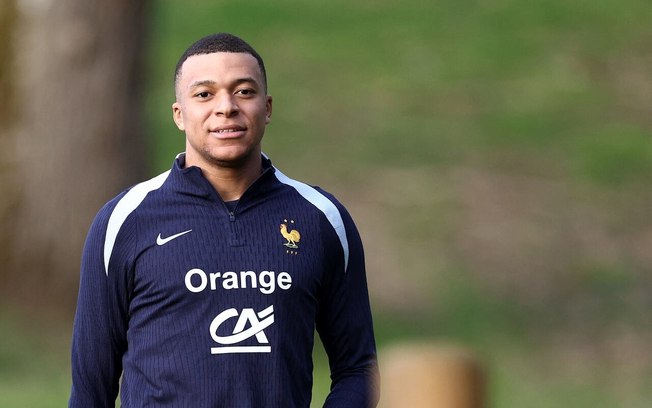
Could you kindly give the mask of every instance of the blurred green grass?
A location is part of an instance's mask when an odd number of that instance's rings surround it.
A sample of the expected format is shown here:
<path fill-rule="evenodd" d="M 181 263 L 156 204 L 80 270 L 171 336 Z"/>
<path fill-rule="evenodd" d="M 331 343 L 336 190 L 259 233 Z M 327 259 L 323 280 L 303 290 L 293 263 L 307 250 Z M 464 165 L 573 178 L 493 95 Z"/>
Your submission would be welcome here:
<path fill-rule="evenodd" d="M 5 307 L 0 314 L 0 407 L 6 408 L 23 407 L 33 407 L 50 408 L 66 406 L 70 388 L 70 373 L 68 340 L 70 332 L 66 326 L 60 323 L 60 317 L 55 323 L 43 318 L 43 316 L 27 319 L 15 312 L 11 312 Z"/>
<path fill-rule="evenodd" d="M 474 277 L 462 251 L 448 243 L 459 239 L 453 219 L 463 212 L 456 201 L 446 197 L 446 175 L 462 168 L 478 169 L 477 173 L 524 176 L 566 186 L 580 210 L 596 211 L 606 230 L 632 247 L 640 237 L 638 227 L 649 218 L 649 192 L 652 185 L 652 69 L 652 6 L 648 0 L 565 1 L 561 0 L 439 1 L 288 1 L 191 1 L 156 0 L 152 2 L 145 81 L 146 110 L 153 174 L 168 169 L 175 154 L 184 148 L 183 137 L 171 121 L 172 71 L 180 53 L 198 37 L 221 30 L 239 34 L 259 50 L 267 64 L 270 92 L 274 97 L 274 114 L 263 148 L 288 175 L 323 186 L 339 195 L 383 211 L 378 215 L 392 236 L 400 273 L 421 268 L 422 274 L 404 279 L 424 279 L 420 287 L 431 292 L 419 309 L 396 310 L 373 297 L 379 346 L 423 339 L 460 343 L 474 349 L 489 368 L 491 407 L 648 407 L 652 401 L 652 368 L 629 369 L 626 342 L 623 363 L 599 339 L 615 331 L 651 330 L 647 313 L 633 299 L 648 287 L 645 267 L 628 252 L 605 260 L 552 253 L 551 265 L 565 255 L 571 267 L 556 278 L 564 287 L 538 303 L 514 291 L 499 291 Z M 48 407 L 65 405 L 69 385 L 68 346 L 56 334 L 52 340 L 15 323 L 15 317 L 0 316 L 0 406 Z M 319 406 L 328 392 L 327 360 L 316 347 L 314 406 Z M 392 195 L 401 195 L 407 202 L 384 200 L 366 191 L 372 178 Z M 408 188 L 410 177 L 421 173 L 435 192 Z M 556 215 L 562 221 L 576 219 L 578 213 Z M 386 174 L 396 174 L 392 184 L 382 185 Z M 445 259 L 432 263 L 432 252 Z M 552 209 L 566 212 L 566 202 Z M 550 346 L 569 341 L 573 347 Z M 528 281 L 526 273 L 511 278 Z"/>

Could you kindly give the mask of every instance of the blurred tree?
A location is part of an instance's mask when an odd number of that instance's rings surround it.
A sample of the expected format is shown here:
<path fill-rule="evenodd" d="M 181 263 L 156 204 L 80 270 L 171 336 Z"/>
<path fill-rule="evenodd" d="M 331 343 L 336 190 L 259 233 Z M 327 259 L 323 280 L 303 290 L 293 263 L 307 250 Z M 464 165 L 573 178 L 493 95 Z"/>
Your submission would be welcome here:
<path fill-rule="evenodd" d="M 2 100 L 0 111 L 0 222 L 0 278 L 3 300 L 17 301 L 23 305 L 58 305 L 65 310 L 75 303 L 81 250 L 86 232 L 94 215 L 102 204 L 126 186 L 141 178 L 146 168 L 139 92 L 146 11 L 146 0 L 3 0 L 0 4 L 0 93 Z"/>

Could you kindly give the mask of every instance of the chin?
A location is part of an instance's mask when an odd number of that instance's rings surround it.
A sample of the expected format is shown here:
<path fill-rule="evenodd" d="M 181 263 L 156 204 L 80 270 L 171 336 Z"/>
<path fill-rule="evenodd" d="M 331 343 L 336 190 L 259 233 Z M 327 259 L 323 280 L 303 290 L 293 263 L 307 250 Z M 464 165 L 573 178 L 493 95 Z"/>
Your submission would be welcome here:
<path fill-rule="evenodd" d="M 247 150 L 233 149 L 237 151 L 210 152 L 208 155 L 210 161 L 221 167 L 235 168 L 244 166 L 251 161 L 253 157 L 260 154 L 255 149 L 251 150 Z"/>

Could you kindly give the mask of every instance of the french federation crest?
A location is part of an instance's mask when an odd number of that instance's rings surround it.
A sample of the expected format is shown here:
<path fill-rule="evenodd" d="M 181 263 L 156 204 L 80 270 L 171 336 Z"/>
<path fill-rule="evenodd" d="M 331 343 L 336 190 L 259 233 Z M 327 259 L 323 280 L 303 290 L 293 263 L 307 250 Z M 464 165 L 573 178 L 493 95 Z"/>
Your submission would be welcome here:
<path fill-rule="evenodd" d="M 294 220 L 289 220 L 285 219 L 283 223 L 280 224 L 280 232 L 282 236 L 286 241 L 283 245 L 288 248 L 288 253 L 297 254 L 294 250 L 298 249 L 298 244 L 301 239 L 301 235 L 298 230 L 293 228 Z"/>

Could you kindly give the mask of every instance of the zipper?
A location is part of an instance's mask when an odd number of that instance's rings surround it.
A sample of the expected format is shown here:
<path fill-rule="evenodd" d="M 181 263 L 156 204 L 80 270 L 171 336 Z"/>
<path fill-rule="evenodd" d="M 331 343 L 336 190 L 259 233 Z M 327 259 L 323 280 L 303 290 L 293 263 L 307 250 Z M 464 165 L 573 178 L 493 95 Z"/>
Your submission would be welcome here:
<path fill-rule="evenodd" d="M 251 187 L 255 185 L 266 173 L 272 171 L 273 167 L 269 167 L 264 169 L 260 175 L 244 193 L 242 197 L 240 197 L 233 210 L 230 210 L 228 206 L 225 201 L 220 198 L 218 199 L 220 200 L 229 217 L 230 234 L 229 241 L 230 246 L 235 247 L 243 246 L 245 243 L 238 232 L 237 224 L 236 223 L 237 219 L 236 215 L 237 209 L 242 199 L 247 193 Z M 216 195 L 219 197 L 219 194 Z"/>
<path fill-rule="evenodd" d="M 237 226 L 236 221 L 237 220 L 236 215 L 237 204 L 233 211 L 229 210 L 227 205 L 223 202 L 228 214 L 229 218 L 229 227 L 230 231 L 229 242 L 230 246 L 235 247 L 243 246 L 243 242 L 240 237 Z"/>

